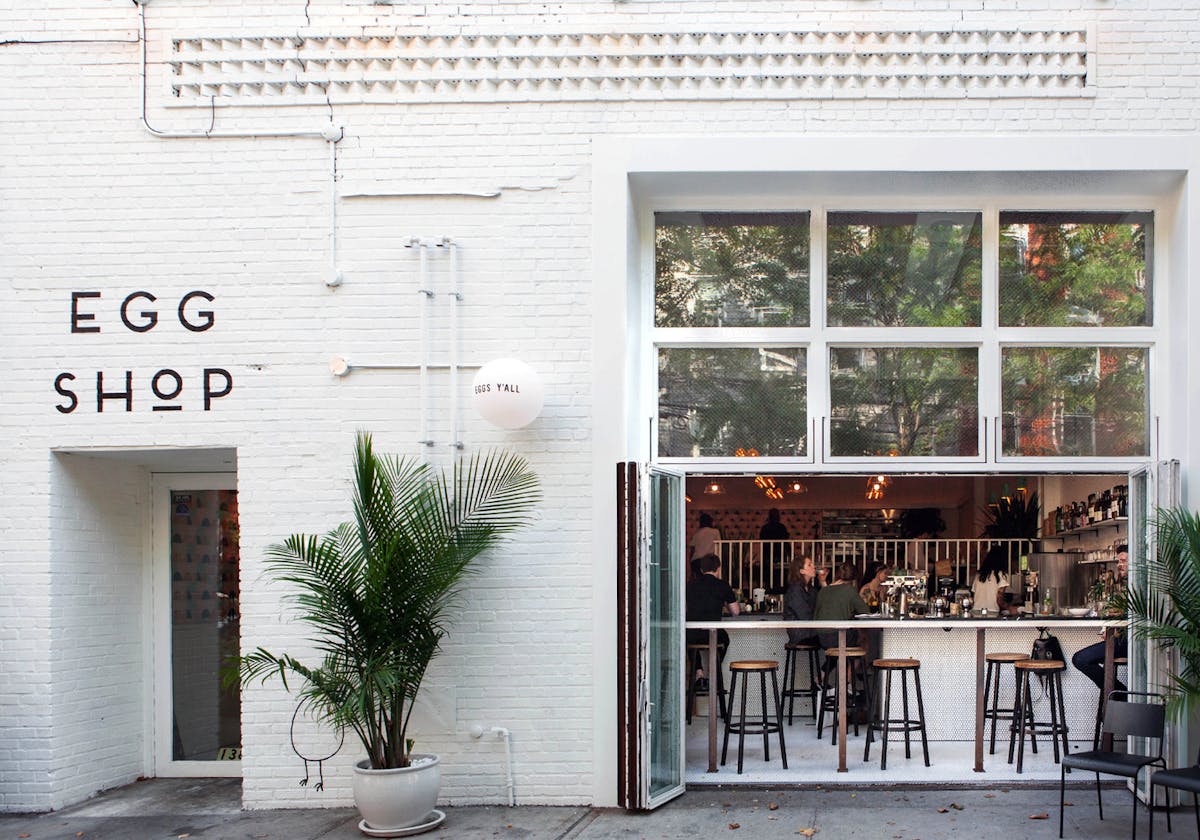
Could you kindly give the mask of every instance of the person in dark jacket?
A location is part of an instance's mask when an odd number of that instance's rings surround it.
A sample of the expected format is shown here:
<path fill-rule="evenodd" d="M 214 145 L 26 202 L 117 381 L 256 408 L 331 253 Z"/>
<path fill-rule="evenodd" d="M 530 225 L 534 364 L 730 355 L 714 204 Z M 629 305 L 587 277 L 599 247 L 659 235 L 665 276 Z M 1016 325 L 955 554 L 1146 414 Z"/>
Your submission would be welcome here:
<path fill-rule="evenodd" d="M 726 607 L 731 615 L 738 616 L 739 610 L 736 595 L 726 582 L 719 577 L 721 565 L 720 559 L 716 555 L 710 554 L 699 558 L 700 575 L 687 582 L 685 589 L 686 610 L 685 615 L 686 621 L 720 621 Z M 686 633 L 687 644 L 709 644 L 709 631 L 690 628 Z M 730 640 L 728 633 L 723 629 L 718 631 L 718 661 L 722 662 Z M 694 677 L 702 680 L 706 678 L 701 668 Z M 706 681 L 698 686 L 702 690 L 708 690 Z"/>
<path fill-rule="evenodd" d="M 761 580 L 764 587 L 772 594 L 778 594 L 785 591 L 784 571 L 792 560 L 791 547 L 786 541 L 790 540 L 790 533 L 787 527 L 782 523 L 780 510 L 772 508 L 768 513 L 768 518 L 760 528 L 759 539 L 770 544 L 763 546 L 762 560 L 763 564 Z"/>
<path fill-rule="evenodd" d="M 823 583 L 823 571 L 819 575 L 811 556 L 802 556 L 794 559 L 789 570 L 789 584 L 784 596 L 783 615 L 784 620 L 813 620 L 818 593 Z M 788 629 L 789 642 L 796 644 L 819 644 L 815 635 L 811 630 L 795 629 Z"/>

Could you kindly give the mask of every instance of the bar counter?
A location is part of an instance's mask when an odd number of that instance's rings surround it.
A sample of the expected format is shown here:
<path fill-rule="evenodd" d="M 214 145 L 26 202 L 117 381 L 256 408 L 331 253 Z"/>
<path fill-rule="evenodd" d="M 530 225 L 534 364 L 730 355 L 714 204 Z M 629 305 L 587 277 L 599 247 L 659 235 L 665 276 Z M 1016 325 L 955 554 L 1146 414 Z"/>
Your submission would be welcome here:
<path fill-rule="evenodd" d="M 708 630 L 710 641 L 706 674 L 716 674 L 717 664 L 716 632 L 724 628 L 731 637 L 725 663 L 743 658 L 741 650 L 754 637 L 759 643 L 750 658 L 772 658 L 782 662 L 787 629 L 811 630 L 813 634 L 837 631 L 839 646 L 845 646 L 847 630 L 883 630 L 880 656 L 921 658 L 923 672 L 939 670 L 932 680 L 923 674 L 927 705 L 942 710 L 958 705 L 951 695 L 974 689 L 974 771 L 984 772 L 985 655 L 988 630 L 1005 641 L 998 649 L 1029 650 L 1042 627 L 1062 638 L 1069 673 L 1086 683 L 1095 699 L 1072 710 L 1077 721 L 1086 720 L 1089 741 L 1097 696 L 1092 684 L 1069 664 L 1074 651 L 1101 638 L 1105 639 L 1105 696 L 1112 688 L 1115 629 L 1125 627 L 1125 620 L 1057 616 L 909 618 L 872 617 L 840 622 L 783 620 L 778 614 L 751 614 L 714 622 L 685 622 L 686 630 Z M 847 727 L 846 692 L 842 692 L 838 713 L 838 772 L 847 772 Z M 718 723 L 717 703 L 708 702 L 708 772 L 717 772 L 717 745 Z M 974 632 L 974 679 L 970 681 L 970 643 L 951 645 L 961 652 L 946 651 L 947 643 L 936 634 L 964 631 Z M 838 658 L 838 679 L 845 685 L 845 659 Z M 947 669 L 962 676 L 958 680 L 947 679 Z M 923 645 L 912 642 L 914 632 L 922 637 Z M 1011 693 L 1006 699 L 1002 693 L 1002 704 L 1011 702 Z M 1007 755 L 1007 729 L 1005 725 L 1005 751 Z M 1010 642 L 1016 630 L 1019 639 Z"/>

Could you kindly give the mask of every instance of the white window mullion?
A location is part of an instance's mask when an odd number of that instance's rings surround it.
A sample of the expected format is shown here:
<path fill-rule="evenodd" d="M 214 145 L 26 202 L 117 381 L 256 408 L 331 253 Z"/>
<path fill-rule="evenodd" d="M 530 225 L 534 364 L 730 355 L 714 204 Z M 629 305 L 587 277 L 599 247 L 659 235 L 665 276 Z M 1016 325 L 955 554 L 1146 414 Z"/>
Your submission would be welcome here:
<path fill-rule="evenodd" d="M 996 420 L 1001 414 L 1001 354 L 997 331 L 999 318 L 998 311 L 999 209 L 994 203 L 984 206 L 982 221 L 981 323 L 983 340 L 980 348 L 979 369 L 979 415 L 981 424 L 984 428 L 981 438 L 981 453 L 988 462 L 994 461 L 1000 448 L 996 437 L 1000 431 Z"/>
<path fill-rule="evenodd" d="M 826 459 L 824 448 L 828 432 L 829 400 L 829 370 L 827 344 L 825 337 L 827 286 L 827 216 L 825 206 L 816 206 L 810 212 L 810 304 L 812 339 L 808 345 L 807 359 L 808 381 L 808 399 L 807 404 L 810 439 L 810 454 L 815 463 L 823 463 Z"/>

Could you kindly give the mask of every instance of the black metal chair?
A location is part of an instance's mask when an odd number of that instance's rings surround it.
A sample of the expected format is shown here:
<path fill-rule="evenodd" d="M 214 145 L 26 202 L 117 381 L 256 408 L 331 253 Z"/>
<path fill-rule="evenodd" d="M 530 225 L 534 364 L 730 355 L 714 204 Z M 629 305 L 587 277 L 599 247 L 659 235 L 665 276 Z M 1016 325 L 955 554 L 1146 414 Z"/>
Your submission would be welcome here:
<path fill-rule="evenodd" d="M 1154 790 L 1156 786 L 1190 792 L 1193 794 L 1193 804 L 1195 813 L 1198 837 L 1200 837 L 1200 755 L 1198 755 L 1196 764 L 1190 767 L 1169 769 L 1155 772 L 1151 778 L 1151 801 L 1154 802 Z M 1170 809 L 1166 808 L 1168 833 L 1171 829 Z M 1154 822 L 1151 814 L 1149 837 L 1153 840 Z"/>
<path fill-rule="evenodd" d="M 1134 780 L 1133 809 L 1131 821 L 1132 837 L 1136 840 L 1137 810 L 1137 780 L 1142 769 L 1154 765 L 1166 766 L 1162 755 L 1165 724 L 1165 707 L 1162 694 L 1142 692 L 1114 691 L 1108 695 L 1101 733 L 1117 736 L 1157 739 L 1157 755 L 1151 755 L 1095 750 L 1062 755 L 1060 773 L 1059 837 L 1063 837 L 1065 789 L 1065 776 L 1068 769 L 1078 769 L 1096 773 L 1096 786 L 1099 818 L 1103 820 L 1100 773 L 1120 776 Z M 1127 698 L 1135 696 L 1157 699 L 1152 702 L 1136 702 L 1113 699 L 1119 695 Z M 1153 799 L 1148 807 L 1153 808 Z"/>

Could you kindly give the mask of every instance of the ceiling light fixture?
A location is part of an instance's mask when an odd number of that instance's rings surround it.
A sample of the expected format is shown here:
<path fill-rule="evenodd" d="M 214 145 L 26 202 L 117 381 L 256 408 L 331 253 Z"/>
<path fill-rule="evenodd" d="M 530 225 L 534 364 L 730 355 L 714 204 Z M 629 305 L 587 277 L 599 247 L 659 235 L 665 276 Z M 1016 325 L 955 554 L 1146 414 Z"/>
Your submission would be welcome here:
<path fill-rule="evenodd" d="M 706 483 L 703 492 L 707 495 L 720 495 L 726 493 L 723 487 L 718 481 L 711 481 Z"/>
<path fill-rule="evenodd" d="M 881 474 L 869 477 L 867 484 L 866 499 L 870 501 L 877 501 L 882 500 L 886 488 L 890 485 L 891 481 L 886 475 Z"/>

